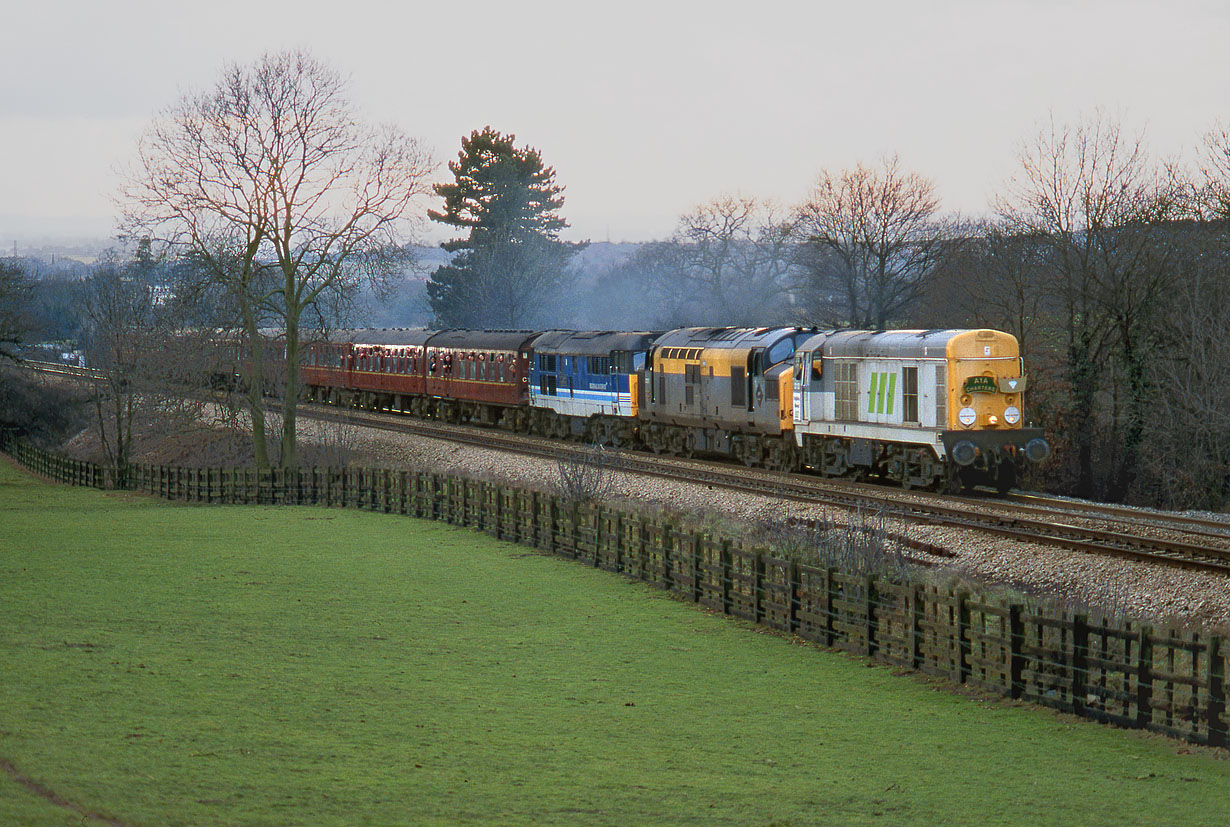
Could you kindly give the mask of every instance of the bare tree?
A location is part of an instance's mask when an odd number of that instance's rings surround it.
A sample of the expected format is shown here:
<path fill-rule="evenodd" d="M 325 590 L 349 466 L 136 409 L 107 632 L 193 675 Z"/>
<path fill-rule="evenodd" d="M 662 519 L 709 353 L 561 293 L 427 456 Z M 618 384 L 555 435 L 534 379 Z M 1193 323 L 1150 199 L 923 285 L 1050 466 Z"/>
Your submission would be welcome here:
<path fill-rule="evenodd" d="M 680 288 L 683 260 L 680 245 L 669 241 L 657 241 L 642 244 L 629 256 L 598 275 L 591 288 L 582 298 L 581 325 L 593 328 L 666 329 L 685 326 L 693 322 L 689 309 L 693 298 Z"/>
<path fill-rule="evenodd" d="M 999 222 L 985 222 L 968 228 L 963 239 L 939 262 L 917 312 L 909 315 L 911 322 L 926 327 L 982 326 L 1011 332 L 1021 344 L 1022 355 L 1028 358 L 1049 335 L 1053 304 L 1043 282 L 1047 247 L 1040 237 L 1012 234 Z"/>
<path fill-rule="evenodd" d="M 1171 507 L 1223 508 L 1230 499 L 1230 339 L 1225 335 L 1230 326 L 1230 130 L 1223 126 L 1211 130 L 1205 137 L 1199 157 L 1198 174 L 1190 186 L 1192 219 L 1168 230 L 1179 252 L 1171 267 L 1176 277 L 1162 326 L 1170 334 L 1165 347 L 1155 348 L 1148 365 L 1153 378 L 1149 406 L 1154 415 L 1147 426 L 1142 463 L 1149 473 L 1141 475 L 1152 498 Z"/>
<path fill-rule="evenodd" d="M 1021 168 L 998 207 L 1009 233 L 1039 240 L 1045 246 L 1044 287 L 1058 302 L 1066 349 L 1067 382 L 1071 398 L 1070 413 L 1077 466 L 1076 493 L 1086 497 L 1095 493 L 1095 442 L 1100 440 L 1114 449 L 1106 496 L 1121 500 L 1135 478 L 1148 396 L 1147 361 L 1159 329 L 1156 322 L 1173 277 L 1165 261 L 1169 248 L 1162 226 L 1181 212 L 1176 183 L 1149 161 L 1141 137 L 1125 136 L 1118 122 L 1099 114 L 1078 125 L 1046 128 L 1021 152 Z M 1109 394 L 1108 439 L 1098 440 L 1099 393 Z"/>
<path fill-rule="evenodd" d="M 796 208 L 793 227 L 800 245 L 798 261 L 805 274 L 798 287 L 800 301 L 811 322 L 881 328 L 901 316 L 919 296 L 945 249 L 948 230 L 936 217 L 940 202 L 930 179 L 902 169 L 899 159 L 892 155 L 877 169 L 858 164 L 854 169 L 838 172 L 822 171 L 807 200 Z"/>
<path fill-rule="evenodd" d="M 790 263 L 787 226 L 778 216 L 779 208 L 772 202 L 739 196 L 723 195 L 702 204 L 680 217 L 673 241 L 677 245 L 680 282 L 690 288 L 697 300 L 692 323 L 729 324 L 760 324 L 781 313 Z"/>
<path fill-rule="evenodd" d="M 123 192 L 128 226 L 192 252 L 213 266 L 213 288 L 227 292 L 233 299 L 248 341 L 258 343 L 255 331 L 266 314 L 279 321 L 285 336 L 285 377 L 281 463 L 289 468 L 297 465 L 296 414 L 299 392 L 300 326 L 328 295 L 350 295 L 363 280 L 380 281 L 403 266 L 398 234 L 416 198 L 426 194 L 433 165 L 420 144 L 393 127 L 369 125 L 359 121 L 342 76 L 303 51 L 267 55 L 250 66 L 229 66 L 213 90 L 184 96 L 157 119 L 142 138 L 138 167 Z M 260 347 L 250 349 L 254 376 L 263 376 Z M 259 388 L 251 398 L 254 426 L 260 415 Z M 254 443 L 259 463 L 263 440 Z"/>
<path fill-rule="evenodd" d="M 1148 365 L 1153 378 L 1149 406 L 1154 414 L 1146 424 L 1142 463 L 1148 473 L 1141 474 L 1151 498 L 1169 507 L 1223 508 L 1230 499 L 1230 341 L 1225 332 L 1230 329 L 1230 257 L 1225 228 L 1205 222 L 1181 230 L 1187 238 L 1186 254 L 1176 264 L 1180 275 L 1164 326 L 1173 333 L 1166 347 L 1155 349 Z"/>
<path fill-rule="evenodd" d="M 0 259 L 0 359 L 18 360 L 18 349 L 23 342 L 28 327 L 27 308 L 31 292 L 29 280 L 24 269 L 16 260 Z"/>
<path fill-rule="evenodd" d="M 1196 207 L 1201 214 L 1208 219 L 1230 221 L 1230 127 L 1221 124 L 1205 135 L 1201 148 L 1199 166 L 1202 179 L 1196 189 Z"/>
<path fill-rule="evenodd" d="M 136 263 L 124 264 L 109 255 L 83 286 L 82 306 L 86 320 L 87 338 L 85 349 L 90 365 L 100 371 L 93 383 L 95 418 L 104 458 L 117 485 L 123 488 L 134 444 L 142 424 L 152 424 L 165 433 L 199 426 L 204 401 L 183 393 L 184 386 L 196 383 L 198 374 L 206 369 L 207 349 L 201 346 L 200 333 L 182 329 L 183 306 L 162 296 Z"/>

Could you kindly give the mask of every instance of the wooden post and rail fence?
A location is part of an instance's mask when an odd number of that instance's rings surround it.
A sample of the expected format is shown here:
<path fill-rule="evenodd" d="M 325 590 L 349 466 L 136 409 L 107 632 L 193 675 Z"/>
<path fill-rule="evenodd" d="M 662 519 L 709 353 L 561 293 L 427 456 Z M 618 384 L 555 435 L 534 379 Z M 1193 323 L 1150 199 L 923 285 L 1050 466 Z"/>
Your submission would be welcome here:
<path fill-rule="evenodd" d="M 131 465 L 122 486 L 171 500 L 223 504 L 302 505 L 353 508 L 448 522 L 646 582 L 715 611 L 891 665 L 1122 727 L 1148 730 L 1203 745 L 1227 747 L 1226 674 L 1230 645 L 1217 635 L 1008 602 L 958 589 L 890 580 L 775 557 L 766 550 L 689 526 L 683 520 L 613 505 L 570 501 L 556 495 L 436 473 L 353 468 L 255 469 Z M 115 473 L 95 463 L 67 459 L 5 435 L 0 448 L 29 470 L 57 482 L 100 488 L 116 488 Z"/>

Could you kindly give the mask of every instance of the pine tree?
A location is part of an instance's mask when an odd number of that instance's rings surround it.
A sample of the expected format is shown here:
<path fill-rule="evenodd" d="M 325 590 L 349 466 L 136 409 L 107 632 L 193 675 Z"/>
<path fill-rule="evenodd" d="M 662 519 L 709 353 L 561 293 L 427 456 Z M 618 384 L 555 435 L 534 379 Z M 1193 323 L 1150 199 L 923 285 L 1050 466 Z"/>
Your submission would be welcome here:
<path fill-rule="evenodd" d="M 583 246 L 560 241 L 557 234 L 569 224 L 557 213 L 563 204 L 563 188 L 555 183 L 555 169 L 544 165 L 539 151 L 530 147 L 514 147 L 515 135 L 503 135 L 489 126 L 464 138 L 457 160 L 448 164 L 455 181 L 434 186 L 435 193 L 444 198 L 444 209 L 427 213 L 434 220 L 468 232 L 467 236 L 444 243 L 443 248 L 456 253 L 451 262 L 436 269 L 426 287 L 437 324 L 443 327 L 519 327 L 541 318 L 543 306 L 564 283 L 568 260 Z"/>

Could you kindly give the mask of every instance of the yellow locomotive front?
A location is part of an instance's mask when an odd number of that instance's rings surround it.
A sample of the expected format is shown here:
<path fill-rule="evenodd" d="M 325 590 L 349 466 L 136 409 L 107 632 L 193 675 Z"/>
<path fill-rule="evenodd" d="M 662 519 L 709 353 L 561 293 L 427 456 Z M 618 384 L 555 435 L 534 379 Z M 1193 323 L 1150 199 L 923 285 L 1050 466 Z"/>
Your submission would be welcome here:
<path fill-rule="evenodd" d="M 956 467 L 957 474 L 968 486 L 986 481 L 1005 491 L 1012 486 L 1028 463 L 1039 463 L 1048 456 L 1049 448 L 1040 429 L 1023 427 L 1022 416 L 1024 394 L 1027 382 L 1016 338 L 1000 331 L 982 329 L 958 332 L 947 341 L 946 354 L 947 366 L 946 417 L 936 419 L 944 424 L 942 439 L 949 459 Z"/>

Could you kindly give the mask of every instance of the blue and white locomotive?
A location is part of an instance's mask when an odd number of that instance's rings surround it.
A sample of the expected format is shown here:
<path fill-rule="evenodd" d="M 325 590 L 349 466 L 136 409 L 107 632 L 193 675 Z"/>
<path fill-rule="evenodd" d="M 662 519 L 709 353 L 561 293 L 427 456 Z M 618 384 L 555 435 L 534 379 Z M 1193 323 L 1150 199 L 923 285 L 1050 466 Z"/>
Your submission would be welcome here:
<path fill-rule="evenodd" d="M 531 428 L 534 432 L 561 438 L 578 437 L 603 444 L 630 446 L 636 441 L 638 411 L 640 404 L 638 374 L 644 369 L 646 353 L 657 334 L 649 332 L 595 331 L 546 331 L 535 338 L 530 356 L 529 401 L 531 408 Z"/>

